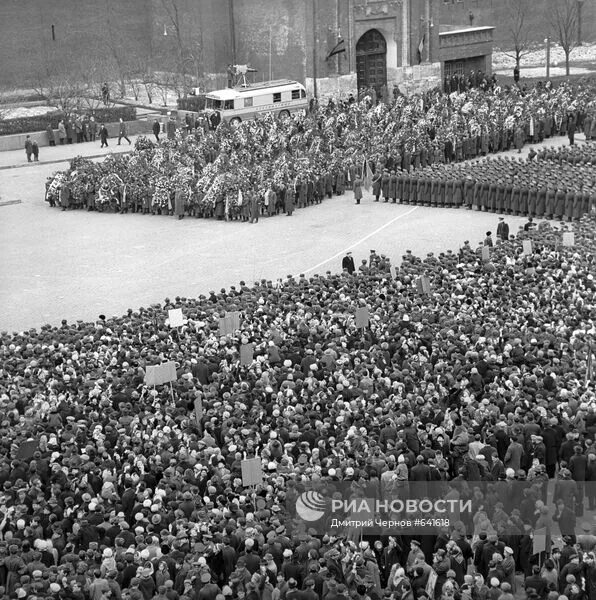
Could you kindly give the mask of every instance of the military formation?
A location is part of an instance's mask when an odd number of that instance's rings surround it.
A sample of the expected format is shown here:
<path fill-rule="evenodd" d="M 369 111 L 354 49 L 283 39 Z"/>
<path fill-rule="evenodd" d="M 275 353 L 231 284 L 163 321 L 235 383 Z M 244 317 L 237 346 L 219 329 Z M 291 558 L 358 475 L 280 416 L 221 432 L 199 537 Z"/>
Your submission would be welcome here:
<path fill-rule="evenodd" d="M 467 163 L 433 164 L 410 172 L 384 168 L 379 163 L 372 178 L 372 192 L 376 201 L 437 207 L 464 208 L 506 214 L 565 220 L 578 220 L 585 214 L 596 210 L 596 144 L 590 143 L 584 146 L 558 149 L 543 149 L 539 152 L 533 152 L 527 160 L 508 157 L 498 157 Z"/>

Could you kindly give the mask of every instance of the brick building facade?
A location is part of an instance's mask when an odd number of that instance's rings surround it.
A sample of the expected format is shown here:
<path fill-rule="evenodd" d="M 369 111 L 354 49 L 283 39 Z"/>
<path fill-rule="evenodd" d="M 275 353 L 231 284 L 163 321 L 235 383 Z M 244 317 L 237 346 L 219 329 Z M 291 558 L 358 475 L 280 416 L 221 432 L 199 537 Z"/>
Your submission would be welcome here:
<path fill-rule="evenodd" d="M 249 64 L 258 70 L 253 80 L 287 77 L 303 81 L 312 94 L 321 95 L 354 92 L 359 88 L 374 87 L 380 95 L 390 94 L 396 85 L 404 92 L 440 85 L 443 75 L 443 62 L 481 58 L 486 69 L 490 67 L 491 33 L 469 30 L 466 10 L 454 3 L 456 14 L 448 14 L 448 27 L 459 32 L 456 36 L 445 32 L 442 23 L 448 8 L 443 0 L 127 0 L 26 0 L 5 0 L 0 8 L 0 77 L 4 84 L 26 87 L 42 74 L 51 75 L 57 63 L 66 68 L 101 71 L 103 62 L 131 61 L 131 68 L 169 69 L 168 59 L 183 44 L 187 71 L 202 78 L 205 86 L 213 88 L 224 85 L 227 64 Z M 345 44 L 345 53 L 326 58 L 341 37 Z M 482 19 L 490 24 L 488 8 Z M 483 4 L 491 0 L 472 0 Z"/>

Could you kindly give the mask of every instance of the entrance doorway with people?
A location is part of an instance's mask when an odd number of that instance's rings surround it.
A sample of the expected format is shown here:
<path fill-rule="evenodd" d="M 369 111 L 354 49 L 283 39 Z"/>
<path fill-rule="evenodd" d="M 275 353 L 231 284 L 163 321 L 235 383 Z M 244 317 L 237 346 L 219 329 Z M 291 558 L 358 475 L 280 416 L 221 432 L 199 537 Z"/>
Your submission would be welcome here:
<path fill-rule="evenodd" d="M 377 29 L 371 29 L 363 35 L 358 41 L 356 47 L 357 75 L 357 83 L 359 92 L 366 89 L 374 89 L 378 99 L 387 94 L 387 45 L 384 37 Z"/>

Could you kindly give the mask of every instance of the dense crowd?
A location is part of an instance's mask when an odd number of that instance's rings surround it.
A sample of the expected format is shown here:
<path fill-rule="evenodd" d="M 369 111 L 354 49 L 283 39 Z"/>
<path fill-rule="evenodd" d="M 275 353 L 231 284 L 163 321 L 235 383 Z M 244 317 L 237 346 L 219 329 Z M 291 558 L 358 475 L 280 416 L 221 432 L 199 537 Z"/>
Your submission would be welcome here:
<path fill-rule="evenodd" d="M 180 131 L 175 139 L 167 139 L 156 145 L 144 138 L 138 142 L 132 155 L 110 157 L 100 164 L 77 158 L 67 171 L 58 173 L 48 181 L 46 200 L 64 209 L 81 208 L 92 210 L 249 220 L 254 221 L 259 214 L 291 214 L 294 208 L 316 203 L 354 186 L 367 159 L 374 170 L 380 161 L 389 168 L 408 172 L 428 165 L 456 162 L 521 146 L 527 141 L 538 142 L 555 135 L 563 135 L 592 125 L 594 112 L 594 83 L 588 80 L 580 83 L 541 86 L 525 91 L 515 88 L 473 88 L 447 94 L 435 91 L 409 98 L 397 96 L 392 104 L 374 104 L 367 96 L 359 102 L 334 103 L 281 121 L 270 115 L 234 127 L 222 121 L 213 132 L 207 127 L 196 127 L 186 136 Z"/>
<path fill-rule="evenodd" d="M 115 317 L 0 335 L 0 598 L 99 600 L 118 597 L 133 600 L 360 600 L 441 598 L 509 600 L 524 587 L 529 598 L 596 598 L 596 537 L 592 522 L 580 520 L 584 504 L 596 507 L 595 393 L 591 366 L 595 329 L 594 256 L 596 248 L 594 215 L 572 224 L 574 246 L 562 245 L 561 232 L 547 224 L 521 230 L 486 254 L 466 241 L 459 251 L 416 257 L 408 250 L 393 275 L 388 261 L 374 252 L 356 271 L 231 286 L 195 299 L 177 297 Z M 348 484 L 467 480 L 476 511 L 472 526 L 461 520 L 414 537 L 390 530 L 379 536 L 316 535 L 296 517 L 295 498 L 310 483 Z M 146 367 L 168 360 L 176 361 L 176 379 L 171 385 L 145 386 Z M 495 502 L 491 484 L 530 483 L 519 502 Z M 264 480 L 252 490 L 243 485 L 242 462 L 259 458 Z M 240 328 L 230 335 L 220 336 L 219 319 L 227 311 L 241 311 Z M 186 322 L 173 329 L 165 321 L 172 308 L 182 308 Z M 548 478 L 556 482 L 554 511 L 543 495 Z M 545 549 L 534 554 L 533 531 L 545 531 Z M 356 327 L 355 313 L 365 306 L 371 319 L 362 329 Z M 240 346 L 253 349 L 250 360 L 240 361 Z M 416 282 L 424 274 L 429 285 L 423 294 Z M 531 239 L 531 253 L 521 245 Z"/>
<path fill-rule="evenodd" d="M 445 207 L 462 207 L 500 213 L 571 221 L 578 220 L 585 214 L 596 210 L 596 144 L 589 143 L 580 147 L 532 150 L 527 160 L 504 157 L 500 157 L 463 164 L 436 164 L 424 167 L 409 173 L 391 170 L 380 162 L 371 182 L 372 191 L 376 201 L 412 204 Z"/>

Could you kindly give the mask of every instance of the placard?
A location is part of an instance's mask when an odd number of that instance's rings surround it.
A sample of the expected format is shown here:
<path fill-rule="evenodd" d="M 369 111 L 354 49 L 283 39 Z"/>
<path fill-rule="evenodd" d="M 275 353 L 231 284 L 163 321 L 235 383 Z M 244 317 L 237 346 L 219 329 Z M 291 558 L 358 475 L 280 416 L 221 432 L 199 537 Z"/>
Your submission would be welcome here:
<path fill-rule="evenodd" d="M 253 363 L 254 348 L 254 344 L 242 344 L 240 348 L 240 362 L 241 366 L 249 366 Z"/>
<path fill-rule="evenodd" d="M 177 309 L 172 309 L 168 311 L 168 318 L 170 327 L 179 327 L 184 326 L 185 322 L 181 307 Z"/>
<path fill-rule="evenodd" d="M 219 332 L 221 336 L 233 335 L 236 331 L 240 329 L 240 311 L 234 311 L 232 312 L 226 312 L 224 317 L 219 319 Z"/>
<path fill-rule="evenodd" d="M 574 232 L 564 232 L 563 235 L 563 246 L 570 247 L 574 246 L 575 245 L 574 238 Z"/>
<path fill-rule="evenodd" d="M 263 480 L 263 473 L 261 459 L 257 458 L 249 459 L 241 461 L 242 484 L 246 487 L 255 486 L 261 484 Z"/>
<path fill-rule="evenodd" d="M 227 312 L 225 313 L 225 317 L 231 319 L 232 327 L 233 327 L 233 331 L 239 330 L 240 328 L 240 315 L 241 315 L 240 311 L 230 311 L 232 312 Z"/>
<path fill-rule="evenodd" d="M 526 255 L 530 255 L 533 253 L 532 242 L 531 240 L 524 240 L 522 241 L 523 249 L 523 254 Z"/>
<path fill-rule="evenodd" d="M 148 386 L 155 386 L 177 380 L 177 376 L 175 364 L 172 360 L 159 365 L 147 366 L 145 376 L 145 384 Z"/>
<path fill-rule="evenodd" d="M 430 281 L 427 275 L 423 275 L 418 278 L 416 282 L 417 287 L 418 291 L 421 295 L 425 294 L 430 295 L 431 291 Z"/>
<path fill-rule="evenodd" d="M 485 263 L 486 262 L 490 261 L 490 247 L 488 246 L 483 246 L 482 249 L 482 259 Z"/>
<path fill-rule="evenodd" d="M 355 326 L 359 329 L 363 329 L 367 327 L 369 323 L 369 312 L 367 307 L 361 307 L 356 310 L 355 317 Z"/>
<path fill-rule="evenodd" d="M 546 528 L 542 528 L 536 530 L 533 535 L 533 555 L 546 551 L 547 547 L 547 533 Z"/>

